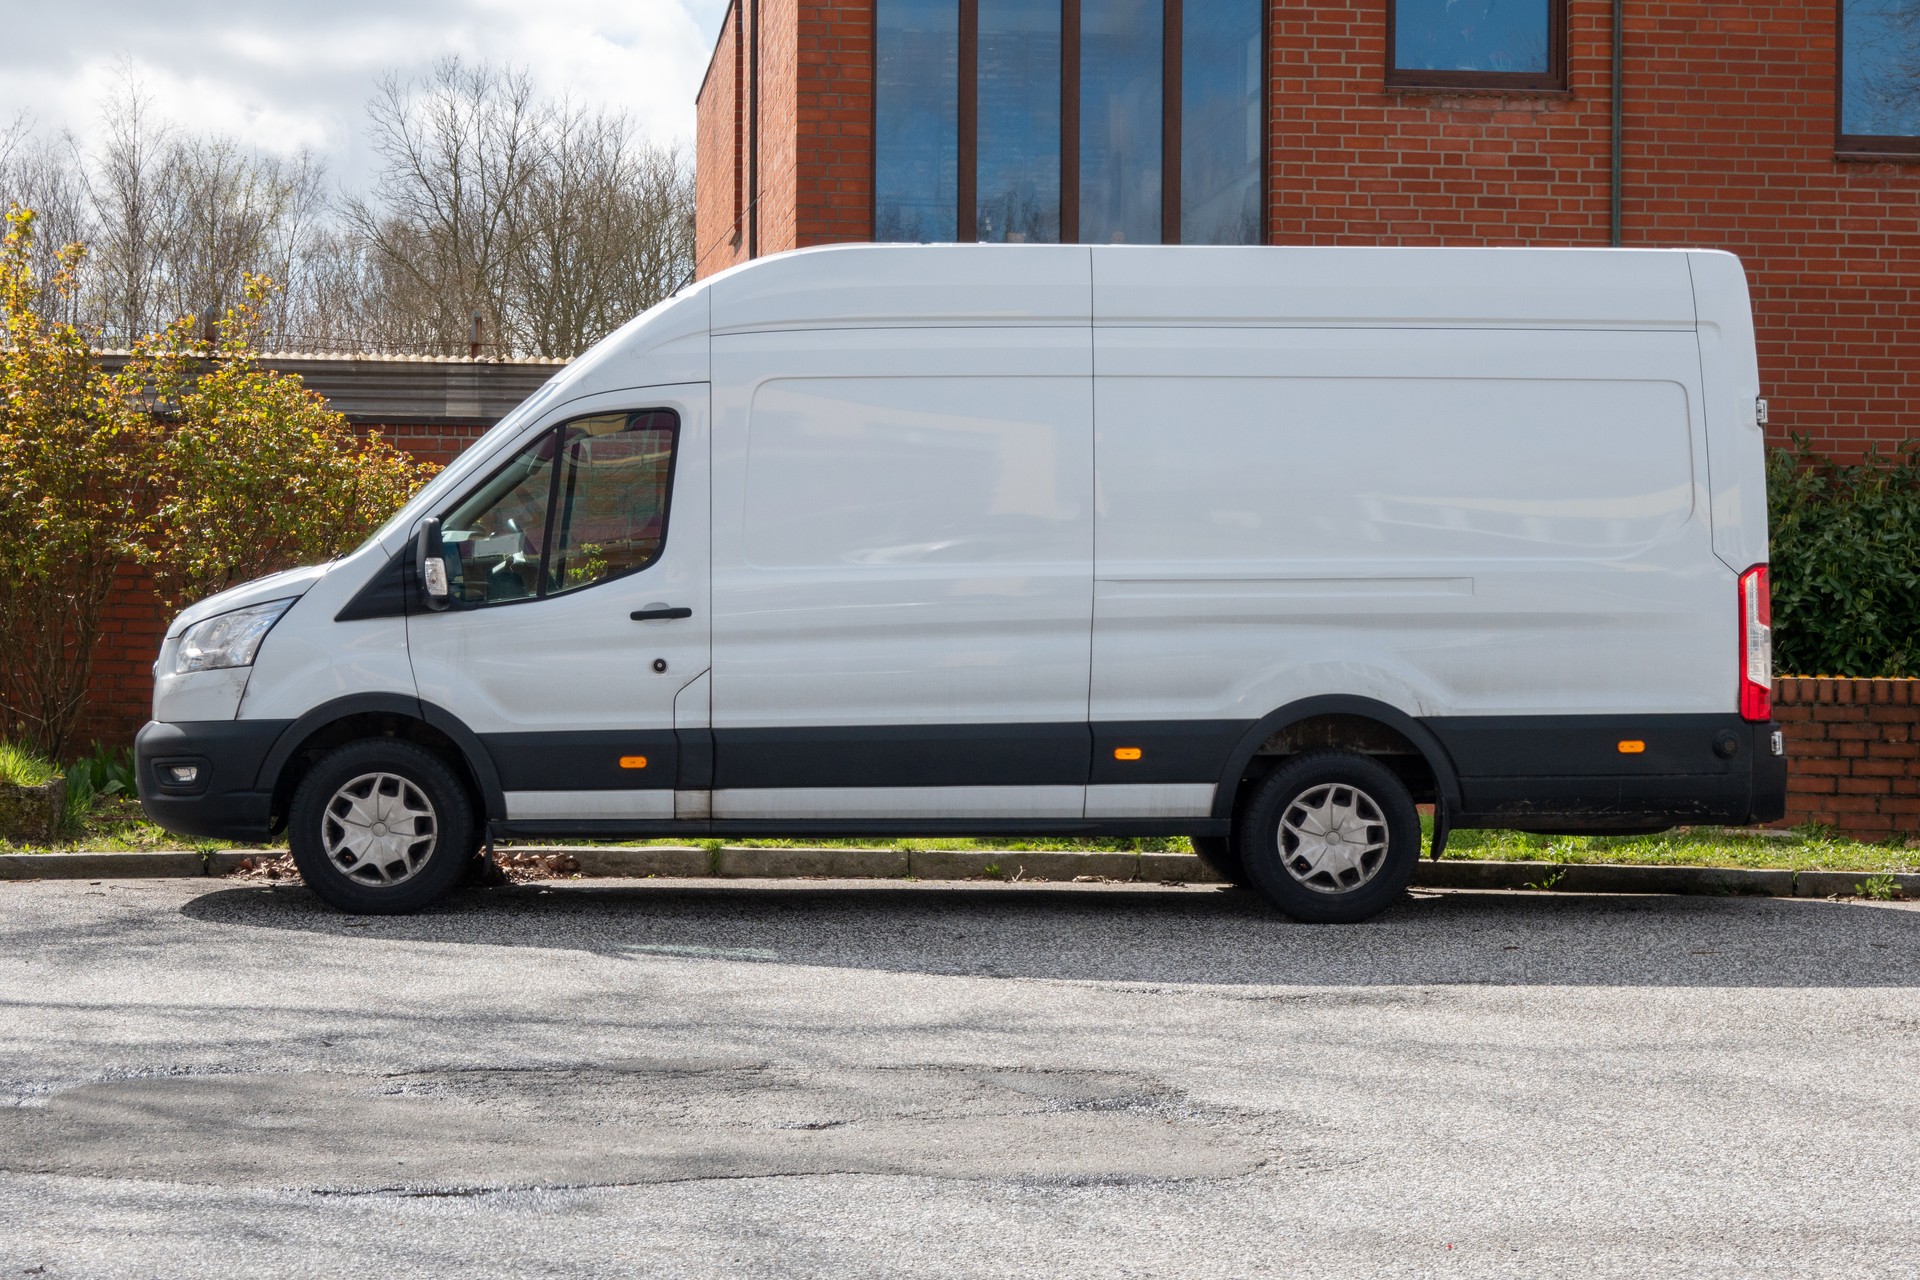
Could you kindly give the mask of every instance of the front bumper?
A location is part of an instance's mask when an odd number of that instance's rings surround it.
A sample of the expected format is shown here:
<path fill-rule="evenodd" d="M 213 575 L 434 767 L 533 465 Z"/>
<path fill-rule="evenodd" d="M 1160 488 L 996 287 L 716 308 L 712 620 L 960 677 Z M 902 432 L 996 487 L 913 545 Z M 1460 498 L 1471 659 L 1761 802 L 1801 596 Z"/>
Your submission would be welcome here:
<path fill-rule="evenodd" d="M 292 722 L 281 720 L 233 720 L 229 721 L 148 722 L 135 737 L 135 759 L 141 805 L 150 820 L 170 832 L 184 836 L 245 841 L 265 839 L 272 833 L 273 780 L 260 778 L 263 765 L 276 742 Z M 193 782 L 175 783 L 166 769 L 175 765 L 193 765 L 197 771 Z"/>

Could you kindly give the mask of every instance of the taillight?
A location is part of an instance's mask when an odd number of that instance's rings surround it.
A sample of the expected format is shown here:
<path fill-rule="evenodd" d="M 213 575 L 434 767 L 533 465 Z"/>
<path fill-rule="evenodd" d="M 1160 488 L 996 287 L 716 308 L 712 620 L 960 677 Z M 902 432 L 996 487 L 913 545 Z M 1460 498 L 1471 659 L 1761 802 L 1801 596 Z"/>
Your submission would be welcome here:
<path fill-rule="evenodd" d="M 1750 721 L 1767 721 L 1771 714 L 1771 616 L 1768 566 L 1762 564 L 1750 568 L 1739 577 L 1740 715 Z"/>

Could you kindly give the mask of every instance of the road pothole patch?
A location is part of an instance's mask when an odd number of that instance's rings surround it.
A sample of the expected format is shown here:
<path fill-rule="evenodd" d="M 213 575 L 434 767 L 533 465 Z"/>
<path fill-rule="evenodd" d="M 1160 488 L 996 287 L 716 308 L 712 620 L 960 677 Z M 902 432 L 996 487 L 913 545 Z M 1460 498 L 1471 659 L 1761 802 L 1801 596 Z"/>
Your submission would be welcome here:
<path fill-rule="evenodd" d="M 1116 1073 L 947 1066 L 806 1070 L 740 1063 L 648 1062 L 579 1068 L 421 1071 L 381 1077 L 323 1073 L 245 1074 L 120 1080 L 80 1086 L 51 1096 L 44 1106 L 0 1110 L 0 1168 L 20 1172 L 323 1191 L 458 1195 L 510 1188 L 627 1185 L 704 1179 L 845 1173 L 967 1179 L 1029 1179 L 1077 1184 L 1226 1177 L 1249 1173 L 1264 1161 L 1259 1151 L 1210 1124 L 1172 1091 L 1152 1080 Z"/>

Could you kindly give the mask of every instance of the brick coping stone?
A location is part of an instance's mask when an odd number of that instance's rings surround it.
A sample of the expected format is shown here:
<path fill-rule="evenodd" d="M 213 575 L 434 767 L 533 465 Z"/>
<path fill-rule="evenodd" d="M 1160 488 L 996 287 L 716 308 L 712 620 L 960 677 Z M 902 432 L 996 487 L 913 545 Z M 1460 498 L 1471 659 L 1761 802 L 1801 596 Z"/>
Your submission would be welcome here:
<path fill-rule="evenodd" d="M 1790 705 L 1810 704 L 1907 706 L 1920 704 L 1920 678 L 1898 677 L 1874 677 L 1864 678 L 1817 675 L 1777 676 L 1772 684 L 1775 703 Z"/>
<path fill-rule="evenodd" d="M 938 881 L 986 880 L 1013 883 L 1103 882 L 1107 883 L 1219 885 L 1217 878 L 1193 854 L 1038 851 L 907 851 L 882 849 L 630 847 L 584 846 L 513 846 L 514 854 L 570 856 L 578 862 L 580 878 L 917 880 Z M 1420 863 L 1413 880 L 1414 888 L 1531 891 L 1590 894 L 1742 895 L 1814 898 L 1857 896 L 1869 878 L 1890 886 L 1900 897 L 1920 899 L 1920 873 L 1892 873 L 1458 859 Z M 278 850 L 228 850 L 204 855 L 190 851 L 0 855 L 0 881 L 225 877 L 244 859 L 281 856 Z"/>

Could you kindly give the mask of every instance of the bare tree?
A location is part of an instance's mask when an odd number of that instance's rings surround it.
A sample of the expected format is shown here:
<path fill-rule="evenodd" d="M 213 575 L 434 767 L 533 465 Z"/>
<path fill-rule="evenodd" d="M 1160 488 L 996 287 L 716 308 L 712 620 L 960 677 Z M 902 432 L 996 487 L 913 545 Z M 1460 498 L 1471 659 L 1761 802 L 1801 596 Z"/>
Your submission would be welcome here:
<path fill-rule="evenodd" d="M 369 109 L 376 151 L 386 163 L 373 199 L 347 200 L 344 222 L 366 255 L 354 274 L 383 298 L 369 319 L 381 340 L 456 354 L 466 351 L 473 314 L 482 316 L 490 350 L 570 357 L 670 293 L 689 273 L 692 249 L 692 170 L 681 152 L 647 143 L 626 115 L 538 99 L 525 72 L 449 61 L 420 83 L 384 79 Z"/>
<path fill-rule="evenodd" d="M 489 354 L 574 355 L 674 290 L 691 272 L 692 168 L 684 152 L 648 142 L 626 115 L 540 98 L 525 71 L 447 60 L 419 82 L 384 76 L 369 106 L 370 138 L 383 166 L 372 193 L 327 199 L 321 167 L 308 154 L 286 159 L 249 151 L 227 138 L 187 134 L 161 118 L 128 67 L 102 108 L 102 142 L 88 154 L 70 136 L 42 139 L 24 114 L 0 130 L 0 200 L 36 209 L 41 258 L 70 241 L 86 244 L 78 289 L 55 303 L 104 343 L 123 345 L 188 313 L 210 323 L 242 296 L 246 274 L 265 274 L 283 286 L 266 310 L 266 340 L 281 349 L 467 353 L 473 314 L 480 314 Z"/>
<path fill-rule="evenodd" d="M 209 322 L 240 298 L 246 273 L 272 275 L 284 281 L 292 271 L 322 198 L 319 167 L 305 154 L 290 161 L 247 152 L 228 138 L 183 136 L 172 126 L 155 118 L 145 92 L 129 74 L 104 109 L 105 144 L 91 166 L 75 165 L 88 179 L 88 195 L 96 225 L 90 279 L 95 320 L 110 338 L 127 341 L 190 313 Z"/>
<path fill-rule="evenodd" d="M 193 314 L 211 322 L 241 299 L 245 274 L 265 274 L 284 282 L 292 274 L 319 195 L 319 172 L 310 157 L 303 154 L 291 162 L 248 154 L 228 139 L 181 140 L 169 150 L 162 182 L 175 220 L 165 229 L 163 275 L 158 300 L 161 316 Z"/>
<path fill-rule="evenodd" d="M 403 82 L 390 73 L 381 80 L 369 108 L 373 148 L 385 163 L 373 200 L 350 198 L 343 204 L 346 224 L 365 244 L 382 278 L 401 287 L 384 301 L 408 329 L 425 328 L 443 351 L 465 350 L 472 313 L 478 312 L 495 333 L 504 329 L 507 272 L 516 254 L 514 209 L 538 162 L 541 111 L 526 73 L 442 60 L 424 82 Z"/>
<path fill-rule="evenodd" d="M 391 323 L 380 301 L 395 291 L 382 280 L 360 238 L 321 222 L 302 240 L 296 268 L 288 272 L 271 329 L 283 350 L 372 351 L 393 347 L 404 349 L 408 344 Z"/>
<path fill-rule="evenodd" d="M 15 153 L 31 134 L 33 118 L 29 111 L 21 108 L 4 129 L 0 129 L 0 172 L 5 172 Z"/>
<path fill-rule="evenodd" d="M 520 347 L 547 356 L 573 356 L 668 294 L 687 275 L 692 254 L 692 170 L 680 153 L 639 140 L 625 115 L 593 113 L 563 105 L 547 114 L 541 136 L 540 161 L 513 209 L 515 258 L 508 284 L 512 340 Z"/>
<path fill-rule="evenodd" d="M 151 100 L 124 63 L 118 89 L 103 109 L 105 141 L 89 186 L 90 202 L 100 225 L 92 246 L 91 279 L 97 323 L 108 334 L 124 342 L 153 329 L 164 284 L 164 265 L 170 234 L 179 215 L 177 192 L 168 180 L 165 152 L 174 141 L 171 127 L 153 115 Z"/>
<path fill-rule="evenodd" d="M 36 211 L 36 230 L 32 247 L 32 268 L 37 279 L 50 280 L 57 270 L 56 256 L 64 245 L 91 243 L 97 236 L 97 223 L 72 137 L 48 139 L 33 134 L 31 119 L 23 112 L 0 138 L 0 208 L 14 205 Z M 87 325 L 92 313 L 80 292 L 49 291 L 41 300 L 42 312 L 57 322 Z"/>

